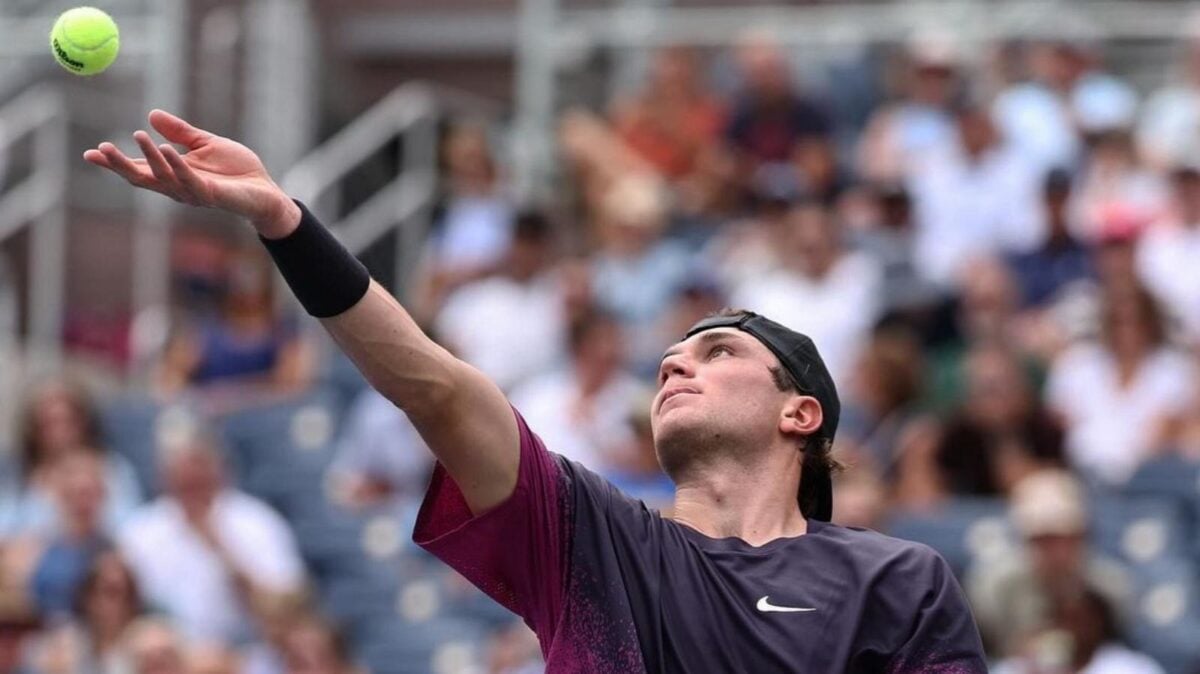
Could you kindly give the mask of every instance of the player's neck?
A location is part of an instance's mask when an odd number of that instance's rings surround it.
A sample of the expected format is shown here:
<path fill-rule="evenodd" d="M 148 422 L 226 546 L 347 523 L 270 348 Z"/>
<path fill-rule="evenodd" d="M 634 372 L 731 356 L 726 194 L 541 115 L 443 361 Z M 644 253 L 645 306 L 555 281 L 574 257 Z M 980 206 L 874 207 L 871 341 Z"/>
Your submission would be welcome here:
<path fill-rule="evenodd" d="M 743 466 L 709 466 L 677 484 L 673 513 L 673 519 L 713 538 L 737 537 L 754 546 L 760 546 L 777 538 L 798 536 L 807 533 L 807 523 L 801 514 L 796 499 L 796 488 L 799 472 L 798 467 L 765 464 L 755 468 Z"/>

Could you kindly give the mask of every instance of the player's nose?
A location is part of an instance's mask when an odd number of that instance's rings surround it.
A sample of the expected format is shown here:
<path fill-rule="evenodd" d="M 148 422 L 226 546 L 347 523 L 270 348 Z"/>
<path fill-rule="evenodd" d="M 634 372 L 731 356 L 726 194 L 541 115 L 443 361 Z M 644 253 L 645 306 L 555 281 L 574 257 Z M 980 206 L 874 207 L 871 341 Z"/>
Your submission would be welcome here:
<path fill-rule="evenodd" d="M 658 381 L 660 385 L 665 384 L 671 377 L 682 377 L 689 378 L 694 376 L 694 365 L 689 358 L 685 354 L 679 353 L 665 357 L 660 365 L 658 376 Z"/>

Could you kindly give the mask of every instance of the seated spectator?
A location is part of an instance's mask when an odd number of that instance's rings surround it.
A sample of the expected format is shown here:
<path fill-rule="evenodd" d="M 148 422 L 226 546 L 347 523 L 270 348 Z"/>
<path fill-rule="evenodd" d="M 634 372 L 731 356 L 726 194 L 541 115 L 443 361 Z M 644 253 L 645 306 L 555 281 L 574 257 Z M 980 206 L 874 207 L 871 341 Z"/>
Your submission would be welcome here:
<path fill-rule="evenodd" d="M 122 658 L 124 670 L 134 674 L 188 674 L 185 659 L 186 646 L 180 634 L 166 621 L 153 618 L 140 618 L 128 627 L 123 637 Z"/>
<path fill-rule="evenodd" d="M 140 615 L 142 608 L 134 581 L 127 567 L 114 551 L 106 551 L 96 558 L 76 593 L 73 604 L 74 617 L 68 622 L 59 622 L 35 641 L 32 657 L 42 674 L 108 674 L 121 671 L 123 638 L 127 630 Z"/>
<path fill-rule="evenodd" d="M 436 220 L 414 285 L 413 296 L 414 315 L 424 324 L 433 316 L 449 294 L 464 284 L 493 273 L 510 247 L 515 213 L 510 197 L 504 192 L 500 172 L 492 153 L 486 127 L 474 124 L 457 124 L 449 131 L 442 147 L 443 181 L 447 188 L 442 213 Z"/>
<path fill-rule="evenodd" d="M 965 390 L 963 402 L 943 420 L 932 424 L 919 434 L 910 430 L 898 445 L 899 461 L 898 498 L 907 505 L 918 507 L 938 502 L 949 495 L 972 496 L 991 496 L 1007 494 L 1026 476 L 1041 469 L 1065 465 L 1064 431 L 1042 405 L 1034 391 L 1019 357 L 1005 345 L 984 343 L 974 346 L 963 361 Z"/>
<path fill-rule="evenodd" d="M 930 321 L 929 315 L 947 299 L 944 290 L 937 284 L 931 282 L 919 267 L 916 258 L 916 245 L 917 233 L 911 196 L 902 184 L 895 183 L 877 185 L 868 189 L 872 210 L 867 227 L 852 232 L 851 239 L 854 248 L 872 257 L 881 266 L 883 279 L 880 288 L 881 315 L 922 326 Z"/>
<path fill-rule="evenodd" d="M 1072 196 L 1071 209 L 1071 223 L 1079 228 L 1076 233 L 1084 242 L 1091 243 L 1098 239 L 1113 212 L 1126 213 L 1143 221 L 1151 221 L 1162 216 L 1169 202 L 1168 186 L 1159 175 L 1138 163 L 1129 133 L 1125 130 L 1119 129 L 1102 133 L 1093 141 L 1085 162 L 1078 173 L 1077 184 Z"/>
<path fill-rule="evenodd" d="M 701 252 L 699 265 L 713 275 L 724 288 L 736 288 L 748 281 L 777 268 L 781 263 L 781 252 L 788 237 L 788 213 L 801 198 L 800 189 L 791 171 L 763 170 L 752 177 L 748 190 L 747 215 L 726 223 L 718 234 L 712 238 Z"/>
<path fill-rule="evenodd" d="M 329 624 L 315 615 L 307 614 L 300 617 L 292 626 L 287 636 L 284 657 L 288 674 L 362 674 L 362 670 L 355 665 L 347 643 L 341 634 Z"/>
<path fill-rule="evenodd" d="M 248 249 L 236 254 L 229 270 L 220 309 L 212 317 L 200 317 L 192 324 L 182 327 L 169 341 L 158 372 L 157 385 L 161 393 L 170 396 L 188 388 L 208 389 L 210 393 L 230 392 L 253 387 L 256 391 L 285 394 L 303 390 L 310 385 L 314 372 L 314 355 L 312 346 L 293 321 L 279 315 L 274 296 L 273 271 L 262 252 Z"/>
<path fill-rule="evenodd" d="M 1200 168 L 1182 164 L 1171 173 L 1172 206 L 1167 216 L 1148 228 L 1138 245 L 1136 264 L 1139 278 L 1171 314 L 1179 319 L 1191 340 L 1200 344 L 1200 265 L 1194 264 L 1200 254 Z"/>
<path fill-rule="evenodd" d="M 789 233 L 782 256 L 783 264 L 780 268 L 750 280 L 731 294 L 732 304 L 770 317 L 781 324 L 810 336 L 820 348 L 824 361 L 835 381 L 843 385 L 879 314 L 879 296 L 881 285 L 881 271 L 875 261 L 863 253 L 846 250 L 837 224 L 824 206 L 812 201 L 797 205 L 789 215 Z"/>
<path fill-rule="evenodd" d="M 1013 83 L 998 94 L 990 109 L 1003 135 L 1012 142 L 1017 153 L 1039 173 L 1058 167 L 1075 165 L 1081 151 L 1081 139 L 1072 119 L 1070 98 L 1081 73 L 1072 45 L 1062 42 L 1047 41 L 1031 44 L 1022 53 L 1030 79 Z"/>
<path fill-rule="evenodd" d="M 335 501 L 351 508 L 366 508 L 385 503 L 398 503 L 421 499 L 433 469 L 433 456 L 424 441 L 403 411 L 374 389 L 367 389 L 358 396 L 348 411 L 337 447 L 336 455 L 328 469 L 328 483 Z"/>
<path fill-rule="evenodd" d="M 895 476 L 899 440 L 905 428 L 919 416 L 924 370 L 920 345 L 912 334 L 902 329 L 886 329 L 875 333 L 858 357 L 848 387 L 843 394 L 843 406 L 837 441 L 839 456 L 858 470 L 883 476 L 891 481 Z"/>
<path fill-rule="evenodd" d="M 26 399 L 22 419 L 17 482 L 11 492 L 0 497 L 8 502 L 0 516 L 0 536 L 21 533 L 49 533 L 58 527 L 49 476 L 58 457 L 80 450 L 90 452 L 102 463 L 106 493 L 104 526 L 111 529 L 120 524 L 141 501 L 142 492 L 135 470 L 125 457 L 108 450 L 101 438 L 98 415 L 85 391 L 79 384 L 66 380 L 49 380 L 34 387 Z"/>
<path fill-rule="evenodd" d="M 956 131 L 950 107 L 963 74 L 958 49 L 947 35 L 923 35 L 916 38 L 908 46 L 899 99 L 881 107 L 873 114 L 862 133 L 858 149 L 859 172 L 862 177 L 872 182 L 891 183 L 903 181 L 928 153 L 956 141 Z"/>
<path fill-rule="evenodd" d="M 870 468 L 855 466 L 851 469 L 840 473 L 834 477 L 833 522 L 840 526 L 884 531 L 889 505 L 886 486 Z"/>
<path fill-rule="evenodd" d="M 109 536 L 103 525 L 103 511 L 106 498 L 103 465 L 96 455 L 81 449 L 59 458 L 54 467 L 52 481 L 58 514 L 59 528 L 52 536 L 37 542 L 39 552 L 29 583 L 29 592 L 36 608 L 43 616 L 61 618 L 71 612 L 79 588 L 97 559 L 110 545 Z"/>
<path fill-rule="evenodd" d="M 613 317 L 598 310 L 577 318 L 570 328 L 569 339 L 570 362 L 566 367 L 535 377 L 512 392 L 511 401 L 546 444 L 556 452 L 602 473 L 619 462 L 618 451 L 626 447 L 632 435 L 628 417 L 628 401 L 640 388 L 638 382 L 626 371 L 624 344 L 620 326 Z"/>
<path fill-rule="evenodd" d="M 979 559 L 969 573 L 965 585 L 978 623 L 990 653 L 1000 657 L 1019 654 L 1031 638 L 1056 623 L 1056 608 L 1080 601 L 1088 592 L 1098 592 L 1121 613 L 1130 609 L 1132 598 L 1128 578 L 1122 566 L 1090 551 L 1087 540 L 1089 517 L 1085 493 L 1079 481 L 1063 470 L 1048 470 L 1032 474 L 1017 484 L 1010 497 L 1010 518 L 1021 540 L 1021 546 L 1015 554 Z"/>
<path fill-rule="evenodd" d="M 1189 20 L 1181 51 L 1180 63 L 1174 79 L 1151 94 L 1142 110 L 1136 135 L 1139 152 L 1142 158 L 1152 166 L 1161 170 L 1176 166 L 1200 156 L 1200 14 L 1193 13 Z"/>
<path fill-rule="evenodd" d="M 562 347 L 567 319 L 567 297 L 558 267 L 558 242 L 550 221 L 541 214 L 530 212 L 517 218 L 510 247 L 497 273 L 462 286 L 449 297 L 434 321 L 434 330 L 449 349 L 485 373 L 503 389 L 508 391 L 531 376 L 559 363 L 563 357 Z"/>
<path fill-rule="evenodd" d="M 1048 671 L 1084 674 L 1165 674 L 1165 670 L 1149 656 L 1133 650 L 1124 643 L 1112 606 L 1102 594 L 1090 588 L 1077 597 L 1058 598 L 1051 610 L 1053 621 L 1047 628 L 1029 637 L 1019 654 L 1000 663 L 994 671 L 998 674 L 1041 674 Z"/>
<path fill-rule="evenodd" d="M 188 638 L 236 645 L 249 637 L 251 628 L 251 603 L 260 595 L 300 593 L 304 590 L 304 569 L 291 533 L 283 519 L 265 503 L 226 485 L 224 467 L 215 438 L 194 427 L 160 445 L 159 464 L 166 492 L 157 500 L 141 508 L 119 533 L 119 545 L 149 603 L 168 614 Z"/>
<path fill-rule="evenodd" d="M 616 133 L 631 149 L 649 163 L 665 178 L 673 182 L 687 179 L 698 167 L 705 153 L 712 152 L 723 124 L 724 113 L 718 101 L 706 91 L 698 72 L 696 54 L 682 47 L 673 47 L 658 52 L 651 61 L 646 82 L 635 96 L 617 102 L 613 107 L 611 116 Z"/>
<path fill-rule="evenodd" d="M 1199 379 L 1195 363 L 1168 343 L 1165 322 L 1156 302 L 1143 288 L 1135 287 L 1112 287 L 1105 293 L 1100 340 L 1078 344 L 1065 352 L 1052 364 L 1046 391 L 1047 403 L 1065 419 L 1068 428 L 1067 445 L 1073 466 L 1108 484 L 1120 484 L 1130 477 L 1154 446 L 1158 447 L 1173 418 L 1180 416 L 1197 396 Z"/>
<path fill-rule="evenodd" d="M 665 474 L 659 464 L 650 423 L 651 408 L 656 391 L 648 386 L 643 386 L 626 401 L 632 434 L 627 446 L 616 453 L 617 459 L 603 476 L 624 493 L 643 502 L 649 507 L 669 518 L 674 502 L 674 484 Z"/>
<path fill-rule="evenodd" d="M 25 616 L 11 615 L 0 610 L 0 674 L 43 674 L 28 667 L 29 657 L 29 645 L 40 626 L 36 620 Z"/>
<path fill-rule="evenodd" d="M 690 273 L 690 257 L 683 245 L 663 238 L 666 213 L 663 195 L 654 183 L 635 178 L 627 178 L 616 183 L 606 195 L 599 213 L 598 231 L 599 247 L 592 259 L 592 287 L 596 303 L 619 320 L 629 341 L 629 357 L 633 370 L 643 372 L 656 368 L 663 350 L 669 345 L 658 332 L 658 323 Z"/>
<path fill-rule="evenodd" d="M 1095 279 L 1090 251 L 1077 237 L 1070 221 L 1069 203 L 1072 187 L 1070 174 L 1062 170 L 1053 170 L 1047 174 L 1043 183 L 1042 198 L 1046 237 L 1038 247 L 1028 251 L 1008 254 L 1005 260 L 1018 284 L 1022 308 L 1044 307 L 1055 300 L 1063 289 L 1075 284 Z"/>
<path fill-rule="evenodd" d="M 496 633 L 489 642 L 487 652 L 487 674 L 542 674 L 545 668 L 536 634 L 521 621 L 514 621 L 512 625 Z"/>
<path fill-rule="evenodd" d="M 917 267 L 927 278 L 950 289 L 959 278 L 972 258 L 1031 249 L 1042 237 L 1037 194 L 1037 180 L 1042 171 L 1021 156 L 1000 134 L 984 108 L 969 101 L 958 105 L 955 115 L 958 142 L 928 156 L 910 180 L 917 225 L 915 256 Z"/>
<path fill-rule="evenodd" d="M 742 90 L 735 98 L 725 131 L 725 138 L 738 154 L 741 176 L 752 176 L 763 164 L 790 164 L 803 176 L 805 191 L 826 198 L 837 192 L 839 177 L 831 140 L 833 131 L 831 122 L 824 110 L 796 87 L 786 55 L 778 45 L 758 35 L 747 40 L 738 47 L 736 57 L 743 80 Z"/>

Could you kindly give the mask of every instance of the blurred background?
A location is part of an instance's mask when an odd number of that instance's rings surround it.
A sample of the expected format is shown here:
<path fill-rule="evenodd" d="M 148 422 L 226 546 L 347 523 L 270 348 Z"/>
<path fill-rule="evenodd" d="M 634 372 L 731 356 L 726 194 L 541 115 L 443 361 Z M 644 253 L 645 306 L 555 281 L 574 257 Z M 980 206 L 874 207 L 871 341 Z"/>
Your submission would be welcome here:
<path fill-rule="evenodd" d="M 440 343 L 495 378 L 550 448 L 582 462 L 649 504 L 669 512 L 673 488 L 657 468 L 648 423 L 651 377 L 661 352 L 700 316 L 727 305 L 756 310 L 814 337 L 838 382 L 845 408 L 835 452 L 850 468 L 836 480 L 835 521 L 928 543 L 948 559 L 967 592 L 998 673 L 1200 673 L 1200 18 L 1193 3 L 1162 1 L 761 2 L 725 0 L 96 0 L 121 23 L 123 55 L 108 73 L 83 80 L 58 69 L 45 38 L 67 1 L 4 0 L 0 19 L 0 674 L 523 673 L 542 671 L 537 640 L 521 624 L 411 543 L 410 534 L 432 459 L 406 418 L 365 384 L 292 300 L 243 224 L 138 192 L 80 160 L 81 151 L 109 138 L 128 150 L 149 108 L 164 108 L 253 147 L 288 191 L 311 206 Z"/>

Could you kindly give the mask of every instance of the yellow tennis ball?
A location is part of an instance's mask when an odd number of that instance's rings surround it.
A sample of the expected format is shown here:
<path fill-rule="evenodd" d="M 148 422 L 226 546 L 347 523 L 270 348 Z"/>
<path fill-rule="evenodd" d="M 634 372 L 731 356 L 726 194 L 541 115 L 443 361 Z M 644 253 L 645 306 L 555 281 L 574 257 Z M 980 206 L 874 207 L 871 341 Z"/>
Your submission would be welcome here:
<path fill-rule="evenodd" d="M 79 7 L 65 12 L 57 20 L 50 34 L 50 44 L 55 58 L 64 68 L 78 75 L 95 75 L 107 69 L 116 59 L 119 49 L 119 32 L 116 23 L 107 13 L 92 7 Z"/>

